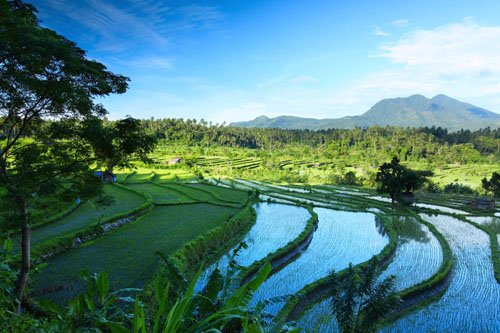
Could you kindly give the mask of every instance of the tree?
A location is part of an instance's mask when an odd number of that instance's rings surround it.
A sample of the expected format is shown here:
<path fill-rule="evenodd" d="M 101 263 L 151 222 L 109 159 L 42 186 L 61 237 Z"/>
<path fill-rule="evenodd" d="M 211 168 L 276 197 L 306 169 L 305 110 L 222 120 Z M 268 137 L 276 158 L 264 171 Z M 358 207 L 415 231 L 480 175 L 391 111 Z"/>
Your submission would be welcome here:
<path fill-rule="evenodd" d="M 83 129 L 81 134 L 91 143 L 97 161 L 105 166 L 107 172 L 112 174 L 115 167 L 131 167 L 129 157 L 133 155 L 137 156 L 141 161 L 148 162 L 148 154 L 153 151 L 157 141 L 156 137 L 152 134 L 147 134 L 142 124 L 139 120 L 130 117 L 106 124 L 105 124 L 97 118 L 87 119 L 84 123 Z"/>
<path fill-rule="evenodd" d="M 380 282 L 380 271 L 377 265 L 377 261 L 374 257 L 362 270 L 354 268 L 351 263 L 345 276 L 334 275 L 335 286 L 332 292 L 332 302 L 333 311 L 340 329 L 342 333 L 375 332 L 378 324 L 382 318 L 390 313 L 390 311 L 400 303 L 400 298 L 393 292 L 395 281 L 395 276 L 390 276 Z"/>
<path fill-rule="evenodd" d="M 494 172 L 493 173 L 490 179 L 484 178 L 482 180 L 482 185 L 485 190 L 485 191 L 493 193 L 494 197 L 500 197 L 500 173 Z"/>
<path fill-rule="evenodd" d="M 42 119 L 79 118 L 94 116 L 103 116 L 106 112 L 102 105 L 94 103 L 93 97 L 126 92 L 128 78 L 110 72 L 101 63 L 87 59 L 84 51 L 71 41 L 51 30 L 40 26 L 34 7 L 19 0 L 13 1 L 0 0 L 0 186 L 5 188 L 8 197 L 17 211 L 17 219 L 21 232 L 22 244 L 20 273 L 16 285 L 16 293 L 19 305 L 19 310 L 30 267 L 30 225 L 31 221 L 29 209 L 30 201 L 34 194 L 43 192 L 42 188 L 54 188 L 64 177 L 75 173 L 84 174 L 80 149 L 75 146 L 54 150 L 51 142 L 32 142 L 27 145 L 23 141 L 26 136 L 34 131 Z M 29 168 L 43 172 L 39 174 L 29 172 Z M 28 178 L 35 175 L 35 179 Z"/>
<path fill-rule="evenodd" d="M 379 168 L 379 170 L 376 175 L 377 189 L 378 193 L 389 193 L 393 204 L 394 204 L 404 191 L 406 195 L 411 195 L 413 191 L 419 189 L 425 182 L 427 177 L 432 175 L 432 171 L 417 171 L 409 169 L 401 165 L 398 158 L 394 157 L 391 162 L 382 164 Z"/>
<path fill-rule="evenodd" d="M 390 196 L 393 204 L 395 202 L 397 197 L 401 194 L 404 187 L 404 182 L 403 184 L 405 169 L 399 164 L 399 160 L 395 156 L 389 163 L 385 163 L 380 166 L 377 175 L 376 173 L 377 191 L 380 193 L 388 193 Z"/>

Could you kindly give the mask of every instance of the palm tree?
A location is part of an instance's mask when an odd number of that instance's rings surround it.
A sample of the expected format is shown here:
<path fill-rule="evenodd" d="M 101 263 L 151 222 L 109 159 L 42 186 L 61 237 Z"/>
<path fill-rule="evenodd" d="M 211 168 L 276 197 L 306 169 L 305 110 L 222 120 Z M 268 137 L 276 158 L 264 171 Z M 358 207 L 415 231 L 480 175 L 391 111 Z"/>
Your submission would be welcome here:
<path fill-rule="evenodd" d="M 369 263 L 361 269 L 357 269 L 350 264 L 345 274 L 334 274 L 335 287 L 332 292 L 332 307 L 340 329 L 344 333 L 371 332 L 375 332 L 383 317 L 388 315 L 394 307 L 400 303 L 400 299 L 393 290 L 395 282 L 395 276 L 390 276 L 383 280 L 379 280 L 380 272 L 376 258 L 373 258 Z"/>

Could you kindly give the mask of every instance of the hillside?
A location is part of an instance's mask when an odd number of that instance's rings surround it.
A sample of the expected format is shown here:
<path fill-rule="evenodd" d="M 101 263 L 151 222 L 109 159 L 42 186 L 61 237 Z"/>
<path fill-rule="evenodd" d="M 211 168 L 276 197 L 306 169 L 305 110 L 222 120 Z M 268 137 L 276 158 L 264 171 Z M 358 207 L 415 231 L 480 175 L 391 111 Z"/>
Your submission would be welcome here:
<path fill-rule="evenodd" d="M 381 126 L 389 125 L 407 127 L 414 127 L 433 126 L 446 128 L 452 132 L 463 128 L 473 130 L 486 127 L 496 128 L 500 127 L 500 115 L 482 108 L 456 100 L 445 95 L 439 94 L 430 99 L 420 95 L 414 95 L 404 98 L 384 99 L 377 103 L 362 115 L 335 119 L 318 119 L 287 116 L 272 118 L 261 116 L 251 121 L 233 123 L 229 126 L 242 127 L 276 128 L 297 129 L 307 129 L 314 130 L 332 128 L 344 128 L 348 129 L 356 127 Z"/>

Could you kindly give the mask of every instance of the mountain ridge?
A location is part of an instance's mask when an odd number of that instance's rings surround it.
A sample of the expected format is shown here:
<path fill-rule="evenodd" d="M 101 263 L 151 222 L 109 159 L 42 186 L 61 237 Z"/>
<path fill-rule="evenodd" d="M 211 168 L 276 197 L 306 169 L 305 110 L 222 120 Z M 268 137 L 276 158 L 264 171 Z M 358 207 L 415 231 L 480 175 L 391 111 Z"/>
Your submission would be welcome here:
<path fill-rule="evenodd" d="M 320 119 L 290 116 L 282 116 L 271 118 L 260 116 L 251 121 L 230 123 L 230 126 L 239 127 L 250 127 L 318 130 L 332 128 L 338 128 L 351 129 L 357 127 L 382 126 L 421 127 L 441 127 L 453 131 L 463 129 L 476 130 L 480 128 L 490 127 L 495 128 L 500 127 L 500 114 L 455 99 L 442 94 L 429 98 L 419 94 L 415 94 L 408 97 L 401 97 L 384 99 L 376 103 L 366 112 L 357 116 L 348 116 L 341 118 L 330 118 Z"/>

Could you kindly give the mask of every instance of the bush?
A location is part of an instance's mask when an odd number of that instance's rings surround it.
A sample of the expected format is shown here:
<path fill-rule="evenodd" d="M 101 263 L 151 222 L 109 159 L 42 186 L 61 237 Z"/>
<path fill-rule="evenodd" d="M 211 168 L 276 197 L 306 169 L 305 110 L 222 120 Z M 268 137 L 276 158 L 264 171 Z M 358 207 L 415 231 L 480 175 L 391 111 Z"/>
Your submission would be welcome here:
<path fill-rule="evenodd" d="M 478 195 L 477 191 L 466 185 L 461 184 L 457 183 L 450 183 L 445 186 L 443 190 L 444 193 L 453 194 L 461 194 Z"/>
<path fill-rule="evenodd" d="M 425 186 L 424 189 L 425 192 L 432 193 L 441 193 L 442 191 L 438 185 L 438 184 L 434 182 L 429 180 Z"/>
<path fill-rule="evenodd" d="M 341 185 L 359 185 L 360 183 L 360 181 L 356 175 L 355 172 L 351 171 L 349 171 L 342 176 L 337 176 L 336 179 L 336 184 Z"/>

